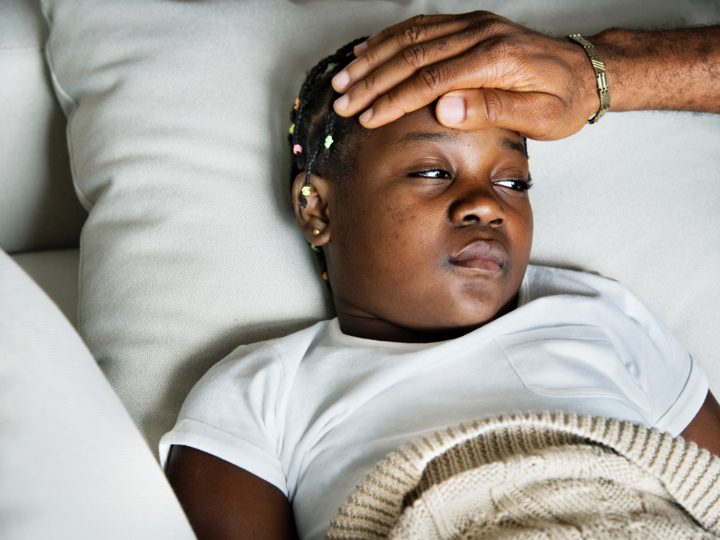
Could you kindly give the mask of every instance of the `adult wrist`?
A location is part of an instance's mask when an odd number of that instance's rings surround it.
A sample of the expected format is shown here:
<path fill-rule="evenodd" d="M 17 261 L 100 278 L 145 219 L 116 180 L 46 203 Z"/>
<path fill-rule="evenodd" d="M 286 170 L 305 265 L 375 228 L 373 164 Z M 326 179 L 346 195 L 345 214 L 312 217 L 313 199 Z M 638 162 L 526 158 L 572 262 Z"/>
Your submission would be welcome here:
<path fill-rule="evenodd" d="M 589 60 L 595 75 L 595 82 L 598 90 L 599 102 L 599 107 L 595 113 L 588 119 L 587 123 L 592 124 L 597 123 L 609 109 L 611 103 L 610 92 L 606 76 L 606 69 L 604 63 L 597 50 L 592 43 L 579 34 L 572 34 L 567 37 L 583 48 Z"/>
<path fill-rule="evenodd" d="M 634 87 L 629 83 L 628 78 L 634 72 L 631 65 L 633 62 L 632 57 L 628 55 L 626 45 L 631 39 L 630 30 L 618 28 L 611 28 L 594 35 L 586 37 L 596 48 L 605 65 L 605 76 L 612 93 L 612 112 L 638 110 L 641 96 L 641 88 L 636 85 L 634 91 L 627 92 Z"/>

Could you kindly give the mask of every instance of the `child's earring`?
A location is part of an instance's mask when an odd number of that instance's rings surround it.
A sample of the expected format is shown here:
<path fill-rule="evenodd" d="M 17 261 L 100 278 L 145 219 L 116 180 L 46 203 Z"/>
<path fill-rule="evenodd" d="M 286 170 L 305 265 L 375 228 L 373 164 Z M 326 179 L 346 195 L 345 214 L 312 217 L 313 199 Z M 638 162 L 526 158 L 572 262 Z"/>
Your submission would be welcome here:
<path fill-rule="evenodd" d="M 321 234 L 321 231 L 318 229 L 314 229 L 313 233 L 316 237 L 317 236 Z"/>

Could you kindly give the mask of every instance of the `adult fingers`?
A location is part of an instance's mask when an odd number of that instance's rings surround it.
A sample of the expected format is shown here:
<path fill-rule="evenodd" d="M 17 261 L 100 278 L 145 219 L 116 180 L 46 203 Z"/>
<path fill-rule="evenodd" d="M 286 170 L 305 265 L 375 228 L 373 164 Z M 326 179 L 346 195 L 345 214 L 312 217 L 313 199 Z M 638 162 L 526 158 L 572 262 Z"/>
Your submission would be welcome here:
<path fill-rule="evenodd" d="M 491 42 L 484 42 L 463 53 L 439 62 L 421 67 L 410 77 L 393 87 L 374 101 L 371 108 L 360 115 L 359 120 L 364 127 L 371 129 L 376 128 L 396 120 L 405 114 L 419 109 L 430 104 L 443 95 L 454 90 L 488 87 L 506 89 L 514 89 L 516 75 L 519 71 L 506 56 L 507 46 L 498 47 Z M 366 88 L 360 89 L 374 97 Z M 357 91 L 352 89 L 353 94 Z"/>
<path fill-rule="evenodd" d="M 416 53 L 418 48 L 431 41 L 460 32 L 469 26 L 469 22 L 461 19 L 457 16 L 451 16 L 452 19 L 408 27 L 373 47 L 334 76 L 332 81 L 333 87 L 338 93 L 343 93 L 387 62 L 407 51 L 410 62 L 418 58 Z"/>
<path fill-rule="evenodd" d="M 538 140 L 557 140 L 571 135 L 579 131 L 585 125 L 586 119 L 579 117 L 570 110 L 562 100 L 555 95 L 537 92 L 524 92 L 506 91 L 486 88 L 454 91 L 442 97 L 437 103 L 436 114 L 438 121 L 445 126 L 457 129 L 470 130 L 493 128 L 503 128 L 515 131 L 528 138 Z"/>
<path fill-rule="evenodd" d="M 462 17 L 462 15 L 447 14 L 429 15 L 431 16 L 419 14 L 406 20 L 388 27 L 367 39 L 366 41 L 356 46 L 354 50 L 356 56 L 360 56 L 368 50 L 373 48 L 399 33 L 409 28 L 416 27 L 448 21 L 454 20 Z"/>
<path fill-rule="evenodd" d="M 344 116 L 351 116 L 368 108 L 379 97 L 409 79 L 422 70 L 446 60 L 461 56 L 476 45 L 476 39 L 470 39 L 462 32 L 456 32 L 434 40 L 407 46 L 394 56 L 383 60 L 379 67 L 367 75 L 362 77 L 345 95 L 337 99 L 334 106 L 336 111 Z M 440 94 L 432 96 L 432 100 L 436 99 Z M 363 61 L 362 57 L 355 62 Z"/>

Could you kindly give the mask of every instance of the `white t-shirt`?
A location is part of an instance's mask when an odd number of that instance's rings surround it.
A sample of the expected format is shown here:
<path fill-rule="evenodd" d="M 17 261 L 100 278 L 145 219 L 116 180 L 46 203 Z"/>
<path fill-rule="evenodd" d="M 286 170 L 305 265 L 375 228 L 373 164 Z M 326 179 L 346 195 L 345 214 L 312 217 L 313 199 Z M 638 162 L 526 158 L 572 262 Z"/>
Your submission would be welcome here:
<path fill-rule="evenodd" d="M 175 428 L 161 439 L 160 454 L 163 466 L 171 444 L 194 447 L 243 468 L 281 489 L 292 503 L 300 538 L 320 540 L 332 517 L 361 478 L 389 453 L 423 434 L 492 414 L 546 410 L 585 413 L 639 422 L 677 435 L 688 425 L 702 405 L 708 390 L 706 374 L 665 326 L 620 283 L 589 274 L 530 266 L 521 287 L 517 309 L 461 338 L 428 344 L 391 343 L 358 338 L 343 334 L 336 319 L 324 321 L 287 337 L 239 348 L 212 368 L 197 384 L 186 399 Z"/>

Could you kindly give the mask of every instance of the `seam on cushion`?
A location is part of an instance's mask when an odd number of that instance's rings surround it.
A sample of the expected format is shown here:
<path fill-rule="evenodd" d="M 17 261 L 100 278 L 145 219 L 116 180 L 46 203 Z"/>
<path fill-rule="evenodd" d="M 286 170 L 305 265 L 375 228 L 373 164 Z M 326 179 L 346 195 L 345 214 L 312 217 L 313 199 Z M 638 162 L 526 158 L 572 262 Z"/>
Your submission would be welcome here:
<path fill-rule="evenodd" d="M 79 201 L 86 211 L 89 213 L 94 205 L 92 201 L 86 196 L 80 188 L 76 180 L 77 176 L 75 168 L 75 162 L 71 136 L 72 124 L 72 117 L 78 106 L 77 102 L 62 86 L 56 74 L 51 52 L 48 44 L 50 37 L 45 40 L 44 49 L 44 53 L 57 99 L 67 118 L 66 137 L 66 141 L 68 149 L 71 175 L 74 189 Z M 40 8 L 49 32 L 48 37 L 52 32 L 52 24 L 49 8 L 46 1 L 40 0 Z M 72 111 L 68 112 L 65 105 L 68 102 L 72 104 Z M 78 317 L 78 329 L 80 326 L 80 320 Z M 81 263 L 82 261 L 82 251 L 81 253 Z"/>
<path fill-rule="evenodd" d="M 82 308 L 84 261 L 84 251 L 82 247 L 85 227 L 82 227 L 80 237 L 79 263 L 78 272 L 78 301 L 76 311 L 78 333 L 82 327 Z M 72 180 L 75 192 L 84 208 L 89 212 L 92 206 L 87 198 L 80 189 L 76 181 L 76 176 L 70 134 L 70 118 L 67 118 L 66 136 Z M 45 41 L 44 46 L 38 50 L 43 50 L 48 68 L 53 84 L 53 88 L 56 94 L 61 93 L 63 97 L 73 104 L 75 110 L 77 107 L 77 103 L 61 86 L 56 76 L 51 54 L 48 46 L 49 36 Z M 52 30 L 51 19 L 48 12 L 48 7 L 45 1 L 40 0 L 40 8 L 47 27 L 51 34 Z"/>
<path fill-rule="evenodd" d="M 66 92 L 60 83 L 56 75 L 50 49 L 46 46 L 45 51 L 46 60 L 53 83 L 53 87 L 60 103 L 61 107 L 65 113 L 67 118 L 66 136 L 70 165 L 71 175 L 74 189 L 80 203 L 88 213 L 92 210 L 94 204 L 83 192 L 77 182 L 77 176 L 75 168 L 75 164 L 72 133 L 73 117 L 78 107 L 78 103 Z M 69 102 L 72 106 L 69 112 L 63 104 Z"/>
<path fill-rule="evenodd" d="M 49 47 L 45 47 L 45 56 L 53 82 L 53 85 L 57 94 L 61 97 L 68 102 L 72 104 L 73 108 L 77 108 L 78 104 L 64 89 L 60 83 L 56 75 L 54 67 L 54 63 L 52 58 L 52 54 Z M 66 115 L 68 115 L 68 111 L 65 111 Z M 60 100 L 61 104 L 62 106 L 62 100 Z M 65 110 L 65 107 L 62 108 Z"/>
<path fill-rule="evenodd" d="M 40 9 L 48 29 L 52 29 L 51 18 L 49 13 L 49 9 L 45 0 L 40 0 L 39 3 Z"/>

